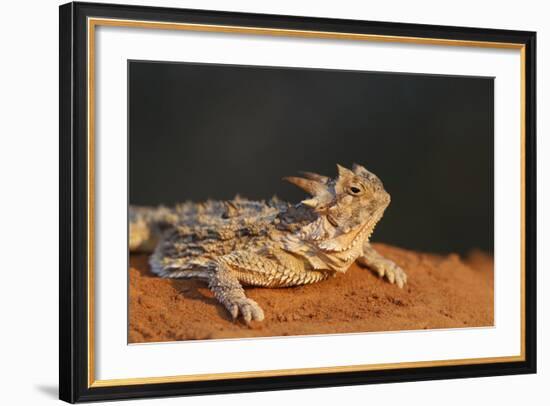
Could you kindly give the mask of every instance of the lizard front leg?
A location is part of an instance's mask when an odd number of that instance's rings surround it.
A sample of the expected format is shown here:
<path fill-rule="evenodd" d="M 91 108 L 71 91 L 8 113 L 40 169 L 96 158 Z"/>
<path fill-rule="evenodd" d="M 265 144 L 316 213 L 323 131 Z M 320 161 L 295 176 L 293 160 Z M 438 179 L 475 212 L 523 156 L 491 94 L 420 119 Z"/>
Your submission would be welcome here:
<path fill-rule="evenodd" d="M 303 263 L 290 255 L 279 252 L 277 256 L 274 252 L 271 259 L 253 252 L 243 251 L 235 251 L 215 259 L 215 270 L 209 278 L 209 286 L 218 300 L 224 305 L 235 319 L 240 313 L 247 323 L 252 320 L 262 321 L 265 315 L 259 305 L 254 301 L 246 297 L 242 285 L 262 287 L 286 287 L 297 286 L 317 282 L 328 277 L 329 273 L 313 270 L 306 270 Z"/>
<path fill-rule="evenodd" d="M 232 270 L 231 267 L 217 260 L 215 270 L 211 275 L 208 281 L 208 285 L 214 295 L 220 303 L 224 305 L 235 320 L 241 314 L 247 324 L 252 320 L 262 321 L 264 318 L 264 313 L 260 306 L 253 300 L 246 297 L 242 286 L 238 279 L 238 273 Z"/>
<path fill-rule="evenodd" d="M 407 275 L 399 266 L 392 261 L 385 258 L 372 247 L 369 242 L 365 242 L 363 246 L 363 255 L 356 259 L 358 263 L 371 269 L 376 272 L 381 277 L 385 277 L 391 284 L 396 283 L 401 289 L 407 281 Z"/>

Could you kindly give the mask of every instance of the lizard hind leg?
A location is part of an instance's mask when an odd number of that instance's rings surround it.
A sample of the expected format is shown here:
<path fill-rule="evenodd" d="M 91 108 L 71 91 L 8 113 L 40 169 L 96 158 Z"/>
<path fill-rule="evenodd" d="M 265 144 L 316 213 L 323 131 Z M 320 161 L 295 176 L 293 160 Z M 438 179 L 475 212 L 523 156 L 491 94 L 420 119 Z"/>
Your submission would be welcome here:
<path fill-rule="evenodd" d="M 248 325 L 251 320 L 262 321 L 264 318 L 264 313 L 260 306 L 253 300 L 246 297 L 244 290 L 235 272 L 227 265 L 217 261 L 216 260 L 215 271 L 211 273 L 208 281 L 208 285 L 216 298 L 229 312 L 235 320 L 240 314 Z"/>

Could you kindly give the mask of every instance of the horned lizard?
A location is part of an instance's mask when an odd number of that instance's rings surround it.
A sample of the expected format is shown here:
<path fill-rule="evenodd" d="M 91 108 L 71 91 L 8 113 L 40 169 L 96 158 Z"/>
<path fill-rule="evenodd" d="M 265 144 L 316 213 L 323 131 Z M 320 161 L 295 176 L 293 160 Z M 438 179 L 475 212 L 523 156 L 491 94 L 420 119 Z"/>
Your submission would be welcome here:
<path fill-rule="evenodd" d="M 131 252 L 152 252 L 150 263 L 152 272 L 162 277 L 173 278 L 197 278 L 205 280 L 214 295 L 235 319 L 240 315 L 247 324 L 252 320 L 262 321 L 265 313 L 258 304 L 246 296 L 243 286 L 275 287 L 290 287 L 318 282 L 346 271 L 355 260 L 401 288 L 408 281 L 405 272 L 396 264 L 377 253 L 369 243 L 369 238 L 391 200 L 379 178 L 362 166 L 354 164 L 351 170 L 337 164 L 338 175 L 335 179 L 308 172 L 302 172 L 302 177 L 282 178 L 306 191 L 311 197 L 294 205 L 273 198 L 268 201 L 253 201 L 237 197 L 230 201 L 209 201 L 202 203 L 183 203 L 171 208 L 163 207 L 130 207 L 129 246 Z"/>

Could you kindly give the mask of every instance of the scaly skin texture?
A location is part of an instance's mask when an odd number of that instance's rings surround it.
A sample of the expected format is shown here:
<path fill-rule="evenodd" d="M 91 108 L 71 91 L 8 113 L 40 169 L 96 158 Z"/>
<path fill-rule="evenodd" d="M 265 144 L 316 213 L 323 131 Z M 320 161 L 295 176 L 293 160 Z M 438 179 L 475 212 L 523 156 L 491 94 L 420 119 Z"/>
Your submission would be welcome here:
<path fill-rule="evenodd" d="M 294 206 L 274 198 L 267 202 L 251 201 L 237 197 L 230 201 L 208 201 L 204 203 L 184 203 L 172 208 L 130 207 L 130 251 L 135 252 L 152 252 L 150 263 L 153 272 L 159 276 L 171 278 L 199 278 L 205 280 L 219 302 L 223 304 L 234 318 L 241 316 L 245 322 L 264 320 L 264 313 L 257 303 L 246 297 L 243 286 L 288 287 L 314 283 L 346 271 L 355 260 L 402 288 L 407 279 L 405 272 L 396 264 L 377 253 L 369 243 L 369 238 L 391 199 L 378 177 L 355 163 L 351 170 L 337 164 L 338 176 L 333 179 L 306 171 L 302 177 L 283 178 L 304 190 L 312 196 Z"/>

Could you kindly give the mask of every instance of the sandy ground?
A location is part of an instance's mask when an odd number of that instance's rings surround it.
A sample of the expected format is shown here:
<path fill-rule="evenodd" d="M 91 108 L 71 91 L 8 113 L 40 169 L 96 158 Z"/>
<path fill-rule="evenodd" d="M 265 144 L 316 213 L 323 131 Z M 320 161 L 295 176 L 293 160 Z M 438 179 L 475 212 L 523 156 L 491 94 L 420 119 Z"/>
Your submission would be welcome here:
<path fill-rule="evenodd" d="M 150 273 L 146 255 L 132 255 L 130 259 L 129 282 L 129 343 L 181 340 L 338 333 L 487 326 L 493 325 L 493 258 L 479 251 L 462 258 L 455 254 L 441 256 L 414 252 L 380 244 L 374 244 L 379 252 L 398 263 L 407 272 L 409 282 L 403 290 L 384 281 L 368 270 L 355 265 L 344 274 L 316 284 L 301 287 L 274 289 L 247 288 L 247 295 L 258 302 L 265 312 L 266 319 L 248 326 L 239 321 L 233 322 L 227 312 L 216 300 L 203 282 L 190 280 L 163 280 Z"/>

